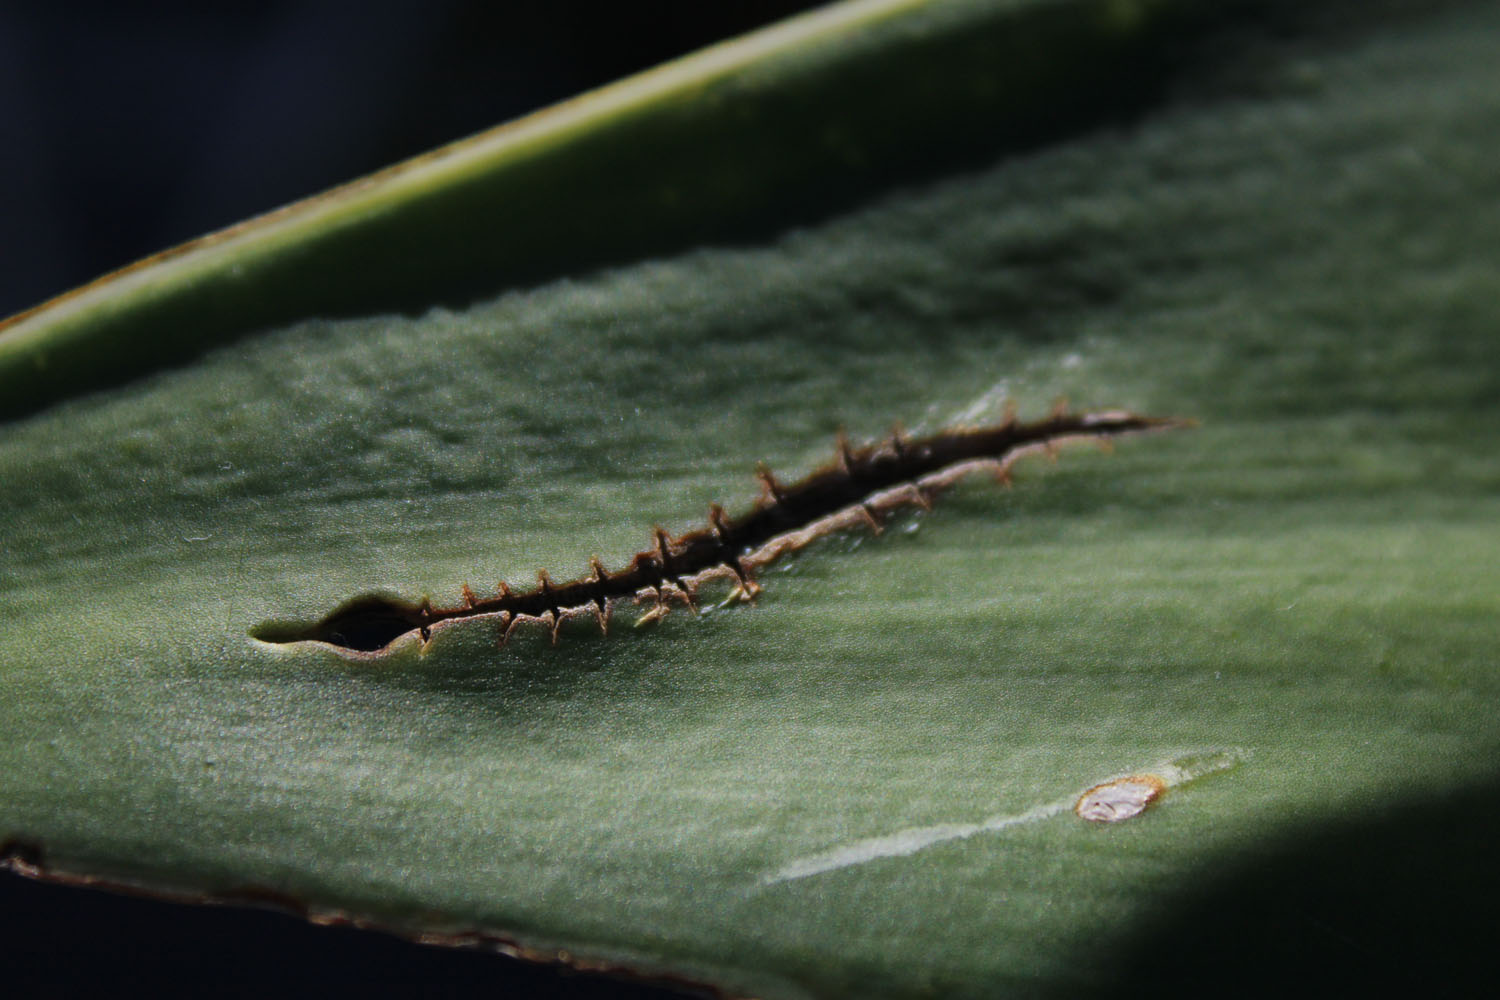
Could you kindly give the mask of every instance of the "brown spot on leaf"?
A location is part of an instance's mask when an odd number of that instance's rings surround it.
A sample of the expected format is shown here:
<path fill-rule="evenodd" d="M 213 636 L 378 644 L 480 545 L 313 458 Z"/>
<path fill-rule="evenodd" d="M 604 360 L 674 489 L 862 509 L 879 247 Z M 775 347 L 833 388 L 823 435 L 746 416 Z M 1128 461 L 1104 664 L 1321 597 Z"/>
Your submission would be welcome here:
<path fill-rule="evenodd" d="M 1167 788 L 1167 781 L 1153 773 L 1120 778 L 1091 787 L 1082 794 L 1074 806 L 1074 811 L 1080 818 L 1094 822 L 1118 822 L 1137 816 L 1157 801 Z"/>
<path fill-rule="evenodd" d="M 890 440 L 856 448 L 840 435 L 835 460 L 794 483 L 782 483 L 764 465 L 758 470 L 763 495 L 748 512 L 733 518 L 712 506 L 708 525 L 673 539 L 662 527 L 654 530 L 654 547 L 640 552 L 620 570 L 608 571 L 594 558 L 590 574 L 559 585 L 541 570 L 535 588 L 516 592 L 503 584 L 494 596 L 477 595 L 465 583 L 459 604 L 449 607 L 403 602 L 378 594 L 356 597 L 313 626 L 270 622 L 251 630 L 252 637 L 270 643 L 322 642 L 355 659 L 378 657 L 393 648 L 399 639 L 416 632 L 425 644 L 439 626 L 468 619 L 496 618 L 506 638 L 521 621 L 543 623 L 556 645 L 563 622 L 574 615 L 594 615 L 603 630 L 613 604 L 628 600 L 653 604 L 636 622 L 645 625 L 664 617 L 673 595 L 695 612 L 698 587 L 711 579 L 728 579 L 735 587 L 734 595 L 751 601 L 759 590 L 754 573 L 824 535 L 863 526 L 880 535 L 884 516 L 904 504 L 929 509 L 935 497 L 973 471 L 987 467 L 1004 476 L 1016 461 L 1038 451 L 1053 455 L 1061 445 L 1188 426 L 1183 419 L 1145 417 L 1122 411 L 1069 413 L 1061 402 L 1044 421 L 1019 424 L 1009 409 L 1004 424 L 985 427 L 958 427 L 915 439 L 893 435 Z"/>

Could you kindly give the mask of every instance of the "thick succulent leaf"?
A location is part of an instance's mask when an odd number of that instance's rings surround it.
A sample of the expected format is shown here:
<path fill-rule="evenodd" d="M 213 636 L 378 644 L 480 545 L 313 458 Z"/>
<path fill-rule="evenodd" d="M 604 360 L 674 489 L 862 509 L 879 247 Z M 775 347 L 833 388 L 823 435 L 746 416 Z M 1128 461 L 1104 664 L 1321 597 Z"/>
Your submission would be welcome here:
<path fill-rule="evenodd" d="M 1492 788 L 1496 747 L 1500 369 L 1493 363 L 1500 222 L 1500 10 L 1480 4 L 1302 41 L 1275 42 L 1141 119 L 922 184 L 761 244 L 687 252 L 421 315 L 302 321 L 212 351 L 195 362 L 10 423 L 0 441 L 0 491 L 6 511 L 0 647 L 0 836 L 41 847 L 50 866 L 163 888 L 220 895 L 252 887 L 409 929 L 496 932 L 527 947 L 674 973 L 764 995 L 981 995 L 1103 985 L 1142 948 L 1156 971 L 1172 967 L 1171 933 L 1207 880 L 1329 831 L 1381 826 L 1396 811 Z M 480 622 L 370 662 L 250 637 L 265 622 L 309 621 L 365 591 L 454 604 L 461 587 L 583 574 L 593 553 L 614 567 L 647 543 L 650 526 L 697 527 L 710 501 L 748 505 L 758 459 L 790 477 L 826 460 L 839 426 L 858 438 L 998 418 L 1007 399 L 1037 413 L 1060 395 L 1078 404 L 1198 417 L 1202 426 L 1020 466 L 1013 491 L 976 480 L 877 538 L 832 537 L 768 576 L 758 606 L 671 617 L 652 629 L 521 631 L 503 650 Z M 1156 806 L 1128 823 L 1091 825 L 1071 813 L 1085 788 L 1131 773 L 1157 773 L 1171 785 Z M 1469 854 L 1410 843 L 1434 885 L 1494 877 Z M 1383 961 L 1378 919 L 1354 943 Z M 1381 879 L 1360 868 L 1332 893 Z M 1306 904 L 1279 913 L 1295 934 Z"/>
<path fill-rule="evenodd" d="M 1191 0 L 857 0 L 824 8 L 664 66 L 138 263 L 0 326 L 0 417 L 21 415 L 83 389 L 112 385 L 248 333 L 309 316 L 346 316 L 465 303 L 504 287 L 709 240 L 762 238 L 793 222 L 848 206 L 889 182 L 966 154 L 1009 148 L 1141 105 L 1169 64 L 1175 31 L 1202 32 L 1218 20 Z"/>

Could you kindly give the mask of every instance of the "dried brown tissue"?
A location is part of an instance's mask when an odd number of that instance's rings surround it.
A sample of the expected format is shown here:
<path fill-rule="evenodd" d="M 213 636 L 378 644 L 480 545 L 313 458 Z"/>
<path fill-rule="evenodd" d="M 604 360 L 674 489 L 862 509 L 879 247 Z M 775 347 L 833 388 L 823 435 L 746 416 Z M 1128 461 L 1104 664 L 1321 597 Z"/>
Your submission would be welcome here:
<path fill-rule="evenodd" d="M 1083 792 L 1075 804 L 1074 811 L 1080 818 L 1093 822 L 1104 823 L 1120 822 L 1137 816 L 1156 803 L 1167 789 L 1168 783 L 1163 777 L 1147 773 L 1118 778 L 1092 787 Z"/>
<path fill-rule="evenodd" d="M 885 441 L 855 448 L 840 434 L 834 460 L 794 483 L 782 483 L 763 465 L 758 471 L 762 495 L 746 513 L 730 518 L 717 503 L 711 507 L 706 526 L 674 538 L 658 526 L 653 544 L 619 570 L 610 571 L 594 556 L 588 575 L 558 584 L 542 569 L 533 588 L 518 591 L 501 582 L 494 596 L 480 597 L 464 583 L 461 605 L 436 608 L 427 600 L 409 605 L 380 595 L 357 596 L 312 626 L 263 625 L 251 634 L 267 643 L 317 642 L 357 659 L 383 656 L 402 638 L 416 632 L 425 644 L 440 628 L 469 619 L 494 620 L 502 646 L 520 625 L 533 622 L 547 628 L 555 645 L 564 622 L 573 617 L 593 617 L 606 634 L 614 607 L 622 601 L 648 605 L 636 624 L 648 624 L 664 617 L 675 599 L 696 612 L 700 586 L 713 579 L 728 580 L 732 588 L 728 602 L 753 602 L 761 590 L 756 574 L 784 556 L 830 533 L 864 527 L 879 535 L 885 518 L 902 505 L 929 509 L 938 495 L 972 472 L 986 470 L 1007 486 L 1014 463 L 1038 451 L 1054 457 L 1061 446 L 1084 441 L 1105 446 L 1124 435 L 1189 426 L 1189 420 L 1140 416 L 1120 409 L 1072 413 L 1061 403 L 1045 419 L 1024 423 L 1008 408 L 1001 424 L 950 429 L 922 437 L 907 437 L 898 429 Z"/>

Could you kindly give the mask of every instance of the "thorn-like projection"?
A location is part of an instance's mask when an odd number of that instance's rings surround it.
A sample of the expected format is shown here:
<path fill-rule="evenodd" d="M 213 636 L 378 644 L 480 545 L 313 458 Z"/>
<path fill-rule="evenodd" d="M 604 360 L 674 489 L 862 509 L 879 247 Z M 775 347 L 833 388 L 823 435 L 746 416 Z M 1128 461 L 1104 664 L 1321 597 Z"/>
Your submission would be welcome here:
<path fill-rule="evenodd" d="M 843 472 L 852 477 L 858 478 L 858 462 L 853 451 L 848 437 L 844 429 L 840 428 L 836 433 L 835 445 L 837 460 Z"/>
<path fill-rule="evenodd" d="M 657 543 L 657 557 L 660 563 L 663 581 L 672 585 L 676 593 L 688 608 L 697 616 L 698 610 L 694 598 L 694 589 L 691 583 L 685 580 L 677 567 L 677 559 L 673 547 L 681 544 L 681 540 L 673 541 L 664 529 L 658 527 L 654 529 Z"/>
<path fill-rule="evenodd" d="M 502 618 L 502 626 L 499 644 L 502 648 L 508 643 L 511 635 L 520 623 L 520 615 L 507 609 Z M 513 597 L 513 593 L 507 582 L 502 580 L 497 585 L 498 600 L 507 601 Z"/>
<path fill-rule="evenodd" d="M 753 579 L 747 576 L 742 576 L 736 582 L 727 597 L 717 607 L 726 608 L 741 602 L 748 603 L 754 605 L 762 589 Z"/>
<path fill-rule="evenodd" d="M 762 589 L 749 572 L 742 565 L 737 559 L 728 564 L 737 579 L 726 603 L 743 601 L 753 605 Z"/>
<path fill-rule="evenodd" d="M 773 506 L 782 504 L 784 500 L 784 492 L 782 486 L 768 467 L 763 464 L 757 466 L 756 475 L 763 487 L 762 506 Z"/>
<path fill-rule="evenodd" d="M 731 535 L 729 521 L 722 506 L 716 503 L 711 503 L 709 511 L 709 520 L 710 528 L 721 544 L 728 545 Z"/>
<path fill-rule="evenodd" d="M 710 505 L 709 519 L 710 527 L 721 549 L 724 564 L 728 567 L 736 579 L 734 588 L 720 607 L 725 607 L 740 600 L 753 604 L 760 590 L 743 563 L 741 557 L 732 544 L 732 527 L 722 507 L 716 503 Z"/>
<path fill-rule="evenodd" d="M 898 463 L 905 461 L 907 456 L 907 447 L 905 439 L 905 431 L 902 425 L 898 422 L 893 424 L 889 441 L 889 450 Z"/>
<path fill-rule="evenodd" d="M 919 508 L 925 512 L 931 512 L 937 491 L 926 488 L 919 483 L 913 482 L 900 487 L 896 493 L 893 503 L 898 504 L 904 503 Z"/>
<path fill-rule="evenodd" d="M 666 617 L 670 610 L 663 597 L 660 586 L 650 587 L 654 601 L 651 608 L 639 617 L 634 624 L 638 628 L 653 624 Z M 640 595 L 636 600 L 639 604 L 644 595 Z"/>
<path fill-rule="evenodd" d="M 598 588 L 593 598 L 594 615 L 600 626 L 602 634 L 607 635 L 610 612 L 610 605 L 608 600 L 604 595 L 604 586 L 609 578 L 600 559 L 596 555 L 591 557 L 592 576 L 588 579 Z"/>
<path fill-rule="evenodd" d="M 535 592 L 539 594 L 543 603 L 543 612 L 541 616 L 549 623 L 551 634 L 551 641 L 554 646 L 558 643 L 560 630 L 564 617 L 558 605 L 555 594 L 555 589 L 546 570 L 540 568 L 537 575 L 538 579 L 538 586 Z"/>
<path fill-rule="evenodd" d="M 723 509 L 718 503 L 710 504 L 709 520 L 710 529 L 719 545 L 723 561 L 737 580 L 734 589 L 721 607 L 742 599 L 753 604 L 760 589 L 753 580 L 749 572 L 744 566 L 739 552 L 735 551 L 732 539 L 732 529 Z"/>
<path fill-rule="evenodd" d="M 251 633 L 268 642 L 321 641 L 357 657 L 381 656 L 402 636 L 415 632 L 427 642 L 438 628 L 465 619 L 494 620 L 502 648 L 522 622 L 535 622 L 548 629 L 553 643 L 559 643 L 563 624 L 574 615 L 592 615 L 606 635 L 613 603 L 628 600 L 646 608 L 634 624 L 649 625 L 667 617 L 674 595 L 696 613 L 701 586 L 715 578 L 728 578 L 732 589 L 724 603 L 754 603 L 762 588 L 756 581 L 757 572 L 826 534 L 862 524 L 881 535 L 883 517 L 903 503 L 930 510 L 939 495 L 974 469 L 988 468 L 1001 485 L 1011 486 L 1011 467 L 1020 457 L 1039 450 L 1054 458 L 1064 444 L 1091 441 L 1106 449 L 1122 436 L 1189 426 L 1189 420 L 1138 416 L 1121 410 L 1068 413 L 1066 401 L 1059 400 L 1045 420 L 1022 424 L 1008 402 L 1000 424 L 956 428 L 911 438 L 898 424 L 885 441 L 858 447 L 840 432 L 832 461 L 794 483 L 784 484 L 763 464 L 756 469 L 762 495 L 748 511 L 736 517 L 711 504 L 706 526 L 673 538 L 660 526 L 653 530 L 653 545 L 611 573 L 596 556 L 590 560 L 590 574 L 559 585 L 542 569 L 533 588 L 514 591 L 502 580 L 493 597 L 480 597 L 464 582 L 458 606 L 434 609 L 427 599 L 413 606 L 378 595 L 354 599 L 317 624 L 300 629 L 270 624 Z"/>

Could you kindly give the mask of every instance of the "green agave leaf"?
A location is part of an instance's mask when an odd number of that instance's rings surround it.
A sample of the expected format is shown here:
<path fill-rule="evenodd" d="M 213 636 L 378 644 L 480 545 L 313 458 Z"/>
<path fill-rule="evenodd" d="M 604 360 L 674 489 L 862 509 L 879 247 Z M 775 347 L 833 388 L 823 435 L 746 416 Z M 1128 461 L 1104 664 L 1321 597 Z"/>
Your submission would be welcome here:
<path fill-rule="evenodd" d="M 450 308 L 288 322 L 151 375 L 11 421 L 0 440 L 0 494 L 7 512 L 0 600 L 0 835 L 59 870 L 196 895 L 265 891 L 407 930 L 493 933 L 524 949 L 688 977 L 763 995 L 986 995 L 1103 987 L 1186 970 L 1218 926 L 1234 944 L 1310 934 L 1313 959 L 1379 952 L 1411 928 L 1413 892 L 1495 882 L 1478 838 L 1454 843 L 1443 830 L 1493 831 L 1497 697 L 1500 369 L 1493 363 L 1500 222 L 1500 9 L 1462 5 L 1252 45 L 1135 121 L 958 170 L 764 241 L 675 253 Z M 1079 405 L 1198 417 L 1203 426 L 1019 467 L 1013 491 L 974 481 L 876 538 L 830 537 L 766 576 L 759 606 L 671 617 L 653 629 L 567 627 L 558 646 L 525 629 L 502 649 L 478 622 L 358 663 L 321 646 L 260 643 L 250 633 L 269 622 L 311 621 L 361 592 L 457 603 L 461 587 L 583 574 L 594 553 L 612 568 L 648 543 L 651 524 L 696 528 L 710 502 L 748 506 L 758 459 L 790 478 L 827 460 L 838 427 L 858 438 L 998 419 L 1007 399 L 1038 415 L 1059 395 Z M 1126 823 L 1090 824 L 1072 813 L 1085 789 L 1133 773 L 1170 785 L 1156 806 Z M 1462 905 L 1445 899 L 1426 952 L 1454 958 L 1485 939 Z M 1287 871 L 1335 870 L 1312 896 L 1291 891 Z M 178 345 L 227 341 L 214 325 L 163 334 Z M 63 320 L 61 338 L 121 337 L 113 327 Z M 935 8 L 961 30 L 965 6 Z M 1260 896 L 1236 871 L 1265 873 Z"/>
<path fill-rule="evenodd" d="M 356 315 L 469 303 L 498 289 L 710 240 L 763 238 L 790 224 L 849 205 L 895 179 L 966 154 L 1013 146 L 1140 104 L 1170 61 L 1171 30 L 1202 31 L 1217 20 L 1188 0 L 861 0 L 829 7 L 694 55 L 151 258 L 0 326 L 0 417 L 28 413 L 52 400 L 179 362 L 213 344 L 307 316 Z"/>

